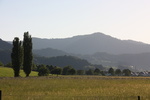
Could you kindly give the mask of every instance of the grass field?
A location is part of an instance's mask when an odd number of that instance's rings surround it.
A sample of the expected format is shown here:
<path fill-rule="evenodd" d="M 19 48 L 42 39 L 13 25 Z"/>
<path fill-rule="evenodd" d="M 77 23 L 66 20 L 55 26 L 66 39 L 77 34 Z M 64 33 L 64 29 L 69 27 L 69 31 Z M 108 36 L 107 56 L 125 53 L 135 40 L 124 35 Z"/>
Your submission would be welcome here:
<path fill-rule="evenodd" d="M 2 100 L 138 100 L 137 96 L 141 96 L 141 100 L 150 100 L 150 78 L 148 77 L 118 77 L 88 76 L 58 76 L 60 77 L 53 76 L 50 76 L 46 77 L 39 77 L 19 78 L 1 78 L 0 81 L 0 90 L 2 90 Z"/>
<path fill-rule="evenodd" d="M 0 67 L 0 77 L 13 77 L 14 76 L 13 69 L 11 68 L 4 67 Z M 39 73 L 35 72 L 32 71 L 30 75 L 31 76 L 38 76 L 38 74 Z M 25 77 L 25 72 L 24 74 L 23 70 L 20 70 L 20 76 Z"/>

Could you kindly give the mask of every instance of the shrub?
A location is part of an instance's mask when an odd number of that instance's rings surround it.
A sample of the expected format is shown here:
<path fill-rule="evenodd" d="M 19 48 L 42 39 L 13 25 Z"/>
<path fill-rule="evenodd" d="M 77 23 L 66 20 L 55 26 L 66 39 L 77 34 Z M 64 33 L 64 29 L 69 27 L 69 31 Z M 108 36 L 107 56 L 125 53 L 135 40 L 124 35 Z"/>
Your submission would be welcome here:
<path fill-rule="evenodd" d="M 48 76 L 49 74 L 49 69 L 47 67 L 43 66 L 41 67 L 40 67 L 39 71 L 38 76 Z"/>

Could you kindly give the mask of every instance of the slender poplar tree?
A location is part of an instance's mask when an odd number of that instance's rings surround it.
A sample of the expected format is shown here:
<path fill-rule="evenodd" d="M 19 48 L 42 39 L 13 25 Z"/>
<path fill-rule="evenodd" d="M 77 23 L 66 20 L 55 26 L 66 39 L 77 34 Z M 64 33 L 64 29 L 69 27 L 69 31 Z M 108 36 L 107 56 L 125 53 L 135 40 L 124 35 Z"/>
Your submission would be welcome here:
<path fill-rule="evenodd" d="M 25 32 L 24 35 L 23 45 L 24 51 L 24 56 L 23 69 L 26 75 L 27 78 L 31 72 L 32 62 L 33 57 L 32 52 L 32 39 L 30 34 L 29 36 L 29 32 Z"/>
<path fill-rule="evenodd" d="M 12 67 L 14 71 L 14 77 L 19 77 L 20 75 L 19 76 L 21 65 L 22 67 L 23 57 L 23 50 L 21 40 L 20 42 L 18 37 L 15 37 L 13 41 L 13 46 L 11 56 L 12 63 Z"/>

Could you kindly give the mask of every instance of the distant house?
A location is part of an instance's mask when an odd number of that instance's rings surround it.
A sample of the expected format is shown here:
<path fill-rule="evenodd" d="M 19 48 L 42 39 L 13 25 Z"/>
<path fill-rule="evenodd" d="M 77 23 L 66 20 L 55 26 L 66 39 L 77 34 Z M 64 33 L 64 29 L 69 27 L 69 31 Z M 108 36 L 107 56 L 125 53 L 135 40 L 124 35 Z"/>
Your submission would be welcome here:
<path fill-rule="evenodd" d="M 131 72 L 131 76 L 138 76 L 139 73 L 137 72 Z"/>
<path fill-rule="evenodd" d="M 139 72 L 138 76 L 150 76 L 150 72 L 146 71 L 142 71 L 144 72 Z"/>

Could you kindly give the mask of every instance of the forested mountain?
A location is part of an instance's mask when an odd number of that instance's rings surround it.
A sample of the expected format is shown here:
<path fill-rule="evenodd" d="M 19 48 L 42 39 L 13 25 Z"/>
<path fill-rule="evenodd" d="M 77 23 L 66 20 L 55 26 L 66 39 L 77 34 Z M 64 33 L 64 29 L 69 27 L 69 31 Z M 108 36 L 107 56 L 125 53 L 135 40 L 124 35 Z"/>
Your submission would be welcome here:
<path fill-rule="evenodd" d="M 55 49 L 49 48 L 44 48 L 46 49 L 34 50 L 33 49 L 33 53 L 39 56 L 49 57 L 53 57 L 60 56 L 69 55 L 69 54 L 63 51 Z"/>
<path fill-rule="evenodd" d="M 61 67 L 70 66 L 74 67 L 76 69 L 85 69 L 86 67 L 92 65 L 87 61 L 86 60 L 71 56 L 65 56 L 67 55 L 63 56 L 53 57 L 48 58 L 44 57 L 39 57 L 35 56 L 34 59 L 35 64 L 43 64 L 57 66 Z"/>
<path fill-rule="evenodd" d="M 0 61 L 4 63 L 5 64 L 9 62 L 10 62 L 11 58 L 10 54 L 11 54 L 12 45 L 11 44 L 7 42 L 2 40 L 1 38 L 0 40 Z"/>
<path fill-rule="evenodd" d="M 85 59 L 91 63 L 94 64 L 102 64 L 104 66 L 117 66 L 115 67 L 122 66 L 131 66 L 134 68 L 132 69 L 145 70 L 150 70 L 150 53 L 146 53 L 134 54 L 125 54 L 115 55 L 102 52 L 100 53 L 96 53 L 92 55 L 84 55 L 80 56 L 80 58 Z"/>
<path fill-rule="evenodd" d="M 11 50 L 12 49 L 12 45 L 11 44 L 7 42 L 2 40 L 1 38 L 0 41 L 0 50 Z"/>
<path fill-rule="evenodd" d="M 86 35 L 76 36 L 71 38 L 59 39 L 47 39 L 33 38 L 33 48 L 36 49 L 40 49 L 51 48 L 61 50 L 68 53 L 79 54 L 85 55 L 86 54 L 93 54 L 97 52 L 105 52 L 111 54 L 136 54 L 141 53 L 150 52 L 150 45 L 145 43 L 128 40 L 121 40 L 101 33 L 93 33 L 95 34 Z"/>
<path fill-rule="evenodd" d="M 5 64 L 9 63 L 11 60 L 11 50 L 0 50 L 0 61 Z"/>
<path fill-rule="evenodd" d="M 122 65 L 129 66 L 133 66 L 137 69 L 150 70 L 150 62 L 149 64 L 150 58 L 150 45 L 148 44 L 143 43 L 130 40 L 122 40 L 100 33 L 94 33 L 94 34 L 78 36 L 75 36 L 71 38 L 61 39 L 47 39 L 33 38 L 33 43 L 34 51 L 33 49 L 34 57 L 34 62 L 38 64 L 48 64 L 58 66 L 62 66 L 71 65 L 75 67 L 76 68 L 80 68 L 88 65 L 95 64 L 106 66 L 118 66 Z M 10 62 L 11 60 L 11 54 L 12 44 L 11 44 L 0 39 L 0 61 L 4 63 L 5 64 Z M 68 56 L 63 56 L 66 55 Z"/>

